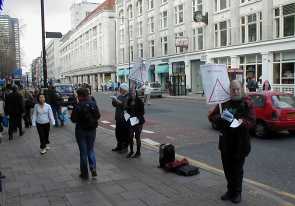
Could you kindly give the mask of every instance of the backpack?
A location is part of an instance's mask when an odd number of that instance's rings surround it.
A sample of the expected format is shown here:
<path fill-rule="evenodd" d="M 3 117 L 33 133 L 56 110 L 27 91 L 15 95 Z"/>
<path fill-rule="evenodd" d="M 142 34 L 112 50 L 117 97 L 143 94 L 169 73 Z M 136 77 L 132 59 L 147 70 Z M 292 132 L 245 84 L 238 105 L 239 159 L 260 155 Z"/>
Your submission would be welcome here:
<path fill-rule="evenodd" d="M 174 162 L 175 160 L 175 147 L 171 144 L 161 144 L 159 147 L 159 167 L 161 168 L 166 167 L 164 166 L 168 163 Z"/>
<path fill-rule="evenodd" d="M 82 103 L 78 114 L 78 122 L 81 128 L 86 130 L 93 129 L 97 128 L 98 124 L 98 120 L 100 117 L 100 113 L 98 108 L 96 104 L 92 102 Z"/>
<path fill-rule="evenodd" d="M 176 168 L 175 173 L 182 176 L 191 176 L 196 175 L 200 173 L 199 170 L 199 168 L 191 165 L 183 165 L 183 166 Z"/>

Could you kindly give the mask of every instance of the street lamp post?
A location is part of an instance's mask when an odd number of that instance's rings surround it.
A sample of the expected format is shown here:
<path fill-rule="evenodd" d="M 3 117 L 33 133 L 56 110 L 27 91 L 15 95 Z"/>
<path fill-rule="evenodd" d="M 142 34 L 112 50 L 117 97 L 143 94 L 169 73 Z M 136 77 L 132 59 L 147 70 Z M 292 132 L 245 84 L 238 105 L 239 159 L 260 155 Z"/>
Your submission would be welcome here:
<path fill-rule="evenodd" d="M 44 87 L 47 87 L 47 66 L 46 57 L 45 40 L 45 30 L 44 13 L 44 0 L 41 0 L 41 16 L 42 32 L 42 51 L 43 67 L 43 81 Z"/>

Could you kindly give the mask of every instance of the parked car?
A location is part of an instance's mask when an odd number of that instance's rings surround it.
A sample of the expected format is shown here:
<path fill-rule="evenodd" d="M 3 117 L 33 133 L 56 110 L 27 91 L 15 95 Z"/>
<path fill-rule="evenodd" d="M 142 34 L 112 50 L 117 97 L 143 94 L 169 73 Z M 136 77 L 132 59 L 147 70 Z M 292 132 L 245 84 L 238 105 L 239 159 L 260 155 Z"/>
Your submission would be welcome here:
<path fill-rule="evenodd" d="M 76 102 L 76 97 L 74 87 L 72 84 L 64 83 L 55 83 L 54 86 L 59 96 L 60 94 L 62 101 L 61 105 L 64 106 L 69 106 L 73 107 Z"/>
<path fill-rule="evenodd" d="M 151 97 L 160 97 L 161 99 L 163 91 L 162 90 L 161 84 L 158 82 L 151 82 L 149 83 L 148 83 L 151 88 Z M 139 86 L 136 90 L 137 94 L 139 97 L 143 97 L 144 96 L 144 92 L 143 85 Z"/>
<path fill-rule="evenodd" d="M 270 91 L 265 92 L 253 92 L 247 94 L 252 100 L 255 109 L 256 117 L 256 124 L 255 128 L 253 132 L 256 136 L 261 138 L 265 137 L 273 132 L 285 131 L 289 131 L 290 134 L 295 134 L 295 98 L 292 94 Z M 208 114 L 209 121 L 214 129 L 218 129 L 216 123 L 211 119 L 210 119 Z M 209 115 L 212 110 L 212 108 L 209 112 Z"/>

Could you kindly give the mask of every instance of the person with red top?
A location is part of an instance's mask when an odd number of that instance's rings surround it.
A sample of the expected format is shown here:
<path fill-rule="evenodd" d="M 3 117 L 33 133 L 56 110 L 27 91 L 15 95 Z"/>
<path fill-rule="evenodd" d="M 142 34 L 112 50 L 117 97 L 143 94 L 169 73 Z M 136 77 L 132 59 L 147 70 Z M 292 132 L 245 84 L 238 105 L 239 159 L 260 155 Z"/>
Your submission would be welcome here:
<path fill-rule="evenodd" d="M 246 158 L 250 152 L 251 148 L 250 141 L 249 130 L 255 126 L 255 112 L 250 98 L 244 96 L 241 83 L 237 80 L 233 80 L 230 85 L 230 93 L 231 99 L 228 101 L 222 104 L 222 115 L 220 113 L 218 104 L 213 112 L 209 115 L 217 124 L 220 129 L 221 134 L 219 138 L 219 149 L 221 152 L 221 158 L 227 183 L 227 192 L 221 196 L 221 200 L 229 200 L 235 203 L 241 202 L 241 198 L 243 175 L 243 166 Z"/>

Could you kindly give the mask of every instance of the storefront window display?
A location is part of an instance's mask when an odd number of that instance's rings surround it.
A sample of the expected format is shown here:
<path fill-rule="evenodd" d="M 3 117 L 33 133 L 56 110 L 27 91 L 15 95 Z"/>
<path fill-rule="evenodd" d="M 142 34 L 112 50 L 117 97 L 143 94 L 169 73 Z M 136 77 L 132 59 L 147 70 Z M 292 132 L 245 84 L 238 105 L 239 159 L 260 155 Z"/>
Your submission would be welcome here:
<path fill-rule="evenodd" d="M 294 84 L 295 82 L 295 51 L 287 51 L 289 52 L 275 53 L 274 52 L 273 69 L 273 80 L 274 84 Z"/>

